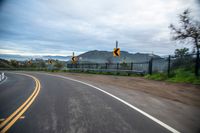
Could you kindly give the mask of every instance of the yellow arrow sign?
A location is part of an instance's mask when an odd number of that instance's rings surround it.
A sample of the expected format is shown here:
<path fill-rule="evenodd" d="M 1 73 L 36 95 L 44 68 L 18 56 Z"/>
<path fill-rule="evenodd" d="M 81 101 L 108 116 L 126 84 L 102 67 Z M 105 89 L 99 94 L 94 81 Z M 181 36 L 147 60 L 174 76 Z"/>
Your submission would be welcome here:
<path fill-rule="evenodd" d="M 71 59 L 73 64 L 75 64 L 77 61 L 77 57 L 75 56 L 73 56 L 72 59 Z"/>
<path fill-rule="evenodd" d="M 120 56 L 120 48 L 114 48 L 113 55 L 114 57 L 119 56 Z"/>
<path fill-rule="evenodd" d="M 48 63 L 51 64 L 54 62 L 51 60 L 49 60 Z"/>
<path fill-rule="evenodd" d="M 29 64 L 32 64 L 32 62 L 30 61 L 26 62 Z"/>

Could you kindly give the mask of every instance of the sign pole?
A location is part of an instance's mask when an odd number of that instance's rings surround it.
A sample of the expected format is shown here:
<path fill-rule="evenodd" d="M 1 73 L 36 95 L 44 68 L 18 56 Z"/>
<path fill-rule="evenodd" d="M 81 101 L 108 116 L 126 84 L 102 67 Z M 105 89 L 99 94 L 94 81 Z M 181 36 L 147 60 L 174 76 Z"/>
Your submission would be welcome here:
<path fill-rule="evenodd" d="M 118 41 L 116 41 L 116 50 L 118 47 Z"/>

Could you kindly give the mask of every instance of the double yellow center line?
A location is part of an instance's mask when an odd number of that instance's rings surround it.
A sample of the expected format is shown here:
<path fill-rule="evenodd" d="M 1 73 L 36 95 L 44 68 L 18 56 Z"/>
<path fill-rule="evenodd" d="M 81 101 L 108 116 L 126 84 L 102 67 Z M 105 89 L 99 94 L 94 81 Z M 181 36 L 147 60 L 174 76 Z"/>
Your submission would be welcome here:
<path fill-rule="evenodd" d="M 30 106 L 33 102 L 39 93 L 40 89 L 40 85 L 41 87 L 39 80 L 35 77 L 31 75 L 25 74 L 20 74 L 23 75 L 33 78 L 35 81 L 35 88 L 33 92 L 25 102 L 15 111 L 7 118 L 0 124 L 0 131 L 1 129 L 0 133 L 4 133 L 19 119 Z"/>

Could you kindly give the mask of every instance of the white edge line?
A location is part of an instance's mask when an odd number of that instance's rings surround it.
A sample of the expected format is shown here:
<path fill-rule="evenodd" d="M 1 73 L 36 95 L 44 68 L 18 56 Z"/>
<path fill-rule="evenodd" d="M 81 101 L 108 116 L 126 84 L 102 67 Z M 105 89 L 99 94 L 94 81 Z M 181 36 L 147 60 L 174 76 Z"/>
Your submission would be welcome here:
<path fill-rule="evenodd" d="M 173 128 L 161 121 L 147 113 L 136 107 L 125 101 L 120 98 L 119 98 L 116 96 L 97 87 L 85 82 L 74 79 L 67 77 L 59 75 L 55 75 L 46 73 L 45 74 L 53 76 L 62 78 L 77 82 L 78 82 L 91 87 L 96 89 L 112 97 L 125 104 L 131 108 L 137 111 L 147 117 L 153 121 L 157 123 L 163 127 L 174 133 L 180 133 L 180 132 Z"/>
<path fill-rule="evenodd" d="M 7 80 L 7 76 L 5 76 L 4 80 L 0 82 L 0 84 L 2 84 Z"/>

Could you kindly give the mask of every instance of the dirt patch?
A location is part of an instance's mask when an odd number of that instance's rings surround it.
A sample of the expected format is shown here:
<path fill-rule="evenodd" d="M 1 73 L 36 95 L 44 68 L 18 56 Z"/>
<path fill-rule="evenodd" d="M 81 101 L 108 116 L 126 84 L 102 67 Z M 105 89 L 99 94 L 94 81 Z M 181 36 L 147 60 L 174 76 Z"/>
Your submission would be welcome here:
<path fill-rule="evenodd" d="M 63 75 L 77 79 L 84 81 L 89 81 L 89 82 L 101 84 L 102 83 L 105 85 L 109 85 L 119 87 L 125 89 L 135 90 L 144 92 L 151 95 L 156 96 L 175 101 L 190 105 L 196 106 L 200 106 L 200 85 L 196 85 L 179 83 L 172 83 L 160 81 L 149 80 L 142 77 L 132 77 L 122 76 L 102 75 L 89 74 L 73 73 L 59 73 L 59 74 Z"/>

